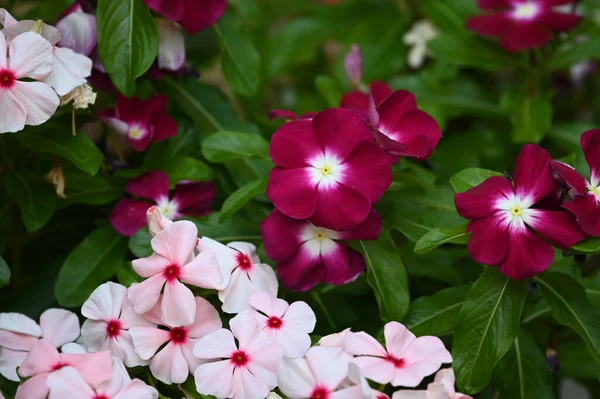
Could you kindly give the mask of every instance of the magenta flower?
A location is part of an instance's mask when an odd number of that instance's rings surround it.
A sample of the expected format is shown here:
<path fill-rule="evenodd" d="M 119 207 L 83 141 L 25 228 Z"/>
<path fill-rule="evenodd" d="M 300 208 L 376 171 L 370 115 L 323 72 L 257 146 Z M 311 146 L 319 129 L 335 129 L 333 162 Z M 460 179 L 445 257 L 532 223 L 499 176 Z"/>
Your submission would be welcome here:
<path fill-rule="evenodd" d="M 127 144 L 137 151 L 144 151 L 150 143 L 158 142 L 170 137 L 177 135 L 178 131 L 175 121 L 167 114 L 166 110 L 168 98 L 165 96 L 154 96 L 145 101 L 135 98 L 129 99 L 123 96 L 119 95 L 117 99 L 117 104 L 115 109 L 106 109 L 99 112 L 100 118 L 110 127 L 125 137 Z"/>
<path fill-rule="evenodd" d="M 362 374 L 367 378 L 381 384 L 386 384 L 390 383 L 395 386 L 417 387 L 425 377 L 432 374 L 438 370 L 442 363 L 449 363 L 453 361 L 451 355 L 446 349 L 439 338 L 432 336 L 415 337 L 405 326 L 397 322 L 388 322 L 384 328 L 384 333 L 386 344 L 385 348 L 374 338 L 364 332 L 346 334 L 344 344 L 346 352 L 356 356 L 354 363 L 359 367 Z"/>
<path fill-rule="evenodd" d="M 154 204 L 163 217 L 171 220 L 186 216 L 202 216 L 211 212 L 210 208 L 214 200 L 215 186 L 209 182 L 179 182 L 170 196 L 169 189 L 169 179 L 166 173 L 159 171 L 150 171 L 128 182 L 125 187 L 126 192 L 137 198 L 123 198 L 116 204 L 109 218 L 110 222 L 117 232 L 126 236 L 131 236 L 147 224 L 146 213 Z"/>
<path fill-rule="evenodd" d="M 554 252 L 551 244 L 567 249 L 585 237 L 572 215 L 565 211 L 546 210 L 540 207 L 540 202 L 548 197 L 556 190 L 557 184 L 553 177 L 550 165 L 551 157 L 547 151 L 536 145 L 530 144 L 524 146 L 516 162 L 514 173 L 514 184 L 507 178 L 498 176 L 490 177 L 479 185 L 455 196 L 455 204 L 460 215 L 471 221 L 466 230 L 472 232 L 468 245 L 469 254 L 476 262 L 489 265 L 500 265 L 500 272 L 513 279 L 523 279 L 531 277 L 546 270 L 553 260 Z"/>
<path fill-rule="evenodd" d="M 366 117 L 369 107 L 369 94 L 359 91 L 352 91 L 352 92 L 344 94 L 341 99 L 341 108 L 352 108 L 363 112 Z M 377 106 L 393 92 L 387 83 L 379 81 L 371 82 L 370 91 L 374 99 Z"/>
<path fill-rule="evenodd" d="M 289 289 L 299 291 L 306 291 L 321 281 L 336 285 L 341 285 L 355 280 L 365 268 L 365 263 L 362 255 L 346 244 L 337 242 L 339 240 L 374 240 L 379 236 L 381 228 L 381 218 L 375 211 L 371 212 L 364 222 L 352 229 L 336 231 L 321 227 L 308 220 L 296 220 L 285 216 L 279 210 L 274 210 L 263 222 L 261 227 L 265 251 L 269 257 L 277 262 L 277 271 L 282 284 Z"/>
<path fill-rule="evenodd" d="M 168 1 L 164 0 L 144 0 L 147 6 L 167 18 L 178 23 L 190 34 L 194 34 L 211 26 L 218 21 L 223 14 L 227 6 L 227 0 L 172 0 Z"/>
<path fill-rule="evenodd" d="M 564 204 L 563 207 L 568 210 L 576 217 L 577 221 L 583 230 L 588 234 L 594 236 L 600 236 L 600 210 L 599 206 L 600 198 L 600 129 L 594 129 L 584 132 L 581 137 L 580 141 L 586 160 L 590 168 L 591 178 L 589 182 L 571 166 L 561 162 L 556 161 L 552 161 L 552 166 L 554 171 L 565 185 L 569 188 L 572 199 Z"/>
<path fill-rule="evenodd" d="M 314 112 L 308 112 L 302 115 L 298 115 L 291 111 L 287 110 L 273 109 L 268 112 L 268 116 L 270 120 L 277 120 L 282 119 L 288 121 L 306 119 L 310 120 L 318 113 Z"/>
<path fill-rule="evenodd" d="M 369 127 L 355 111 L 347 109 L 328 109 L 318 114 L 311 120 L 297 120 L 286 123 L 273 134 L 269 151 L 276 166 L 271 172 L 266 194 L 280 212 L 294 219 L 303 219 L 310 218 L 318 225 L 338 230 L 354 227 L 366 219 L 373 205 L 382 195 L 391 183 L 391 167 L 384 153 L 373 140 Z"/>
<path fill-rule="evenodd" d="M 572 14 L 566 14 L 553 10 L 554 7 L 573 3 L 573 0 L 478 0 L 479 9 L 490 12 L 484 15 L 471 17 L 467 22 L 467 29 L 471 30 L 488 37 L 499 37 L 501 45 L 507 50 L 513 52 L 538 48 L 549 42 L 552 38 L 552 32 L 560 32 L 568 30 L 575 26 L 582 18 Z"/>

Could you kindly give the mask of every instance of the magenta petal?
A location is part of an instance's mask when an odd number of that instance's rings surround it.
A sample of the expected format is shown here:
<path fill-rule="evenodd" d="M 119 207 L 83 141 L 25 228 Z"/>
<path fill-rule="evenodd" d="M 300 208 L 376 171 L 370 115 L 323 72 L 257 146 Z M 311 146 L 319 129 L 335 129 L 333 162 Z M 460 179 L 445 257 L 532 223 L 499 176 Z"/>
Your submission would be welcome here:
<path fill-rule="evenodd" d="M 349 93 L 343 94 L 340 103 L 340 108 L 347 108 L 359 110 L 363 111 L 367 111 L 369 106 L 369 95 L 365 93 L 358 91 L 354 91 Z"/>
<path fill-rule="evenodd" d="M 510 198 L 514 195 L 511 182 L 506 178 L 499 176 L 494 176 L 487 179 L 479 185 L 470 189 L 463 193 L 456 193 L 454 199 L 458 213 L 463 217 L 470 220 L 474 220 L 481 219 L 490 215 L 500 209 L 496 202 Z"/>
<path fill-rule="evenodd" d="M 286 123 L 282 126 L 273 134 L 270 146 L 270 156 L 275 164 L 287 168 L 297 168 L 309 165 L 308 161 L 323 153 L 313 133 L 311 120 L 297 120 Z"/>
<path fill-rule="evenodd" d="M 185 30 L 190 34 L 194 34 L 211 26 L 219 20 L 225 11 L 227 4 L 227 0 L 184 0 L 185 7 L 185 11 L 182 19 L 178 21 Z"/>
<path fill-rule="evenodd" d="M 362 194 L 370 199 L 372 203 L 377 202 L 382 195 L 390 187 L 392 180 L 392 173 L 391 166 L 384 152 L 374 141 L 365 141 L 358 145 L 346 160 L 344 164 L 345 168 L 343 179 L 343 183 L 354 188 Z"/>
<path fill-rule="evenodd" d="M 471 257 L 478 263 L 489 265 L 498 265 L 504 263 L 508 255 L 509 237 L 509 223 L 506 213 L 502 211 L 477 221 L 469 223 L 467 231 L 472 232 L 468 245 L 468 251 Z"/>
<path fill-rule="evenodd" d="M 555 6 L 559 6 L 564 5 L 571 4 L 576 0 L 541 0 L 541 2 L 547 4 L 545 5 L 553 7 Z"/>
<path fill-rule="evenodd" d="M 553 260 L 554 254 L 554 250 L 551 245 L 547 243 L 527 229 L 524 225 L 513 225 L 510 230 L 509 253 L 508 257 L 504 263 L 500 267 L 499 271 L 505 275 L 515 280 L 519 280 L 532 277 L 544 271 L 549 267 Z"/>
<path fill-rule="evenodd" d="M 503 14 L 493 14 L 491 15 L 481 15 L 470 17 L 467 21 L 466 25 L 467 29 L 478 33 L 483 36 L 490 37 L 501 37 L 505 32 L 511 28 L 512 24 L 511 20 Z"/>
<path fill-rule="evenodd" d="M 598 202 L 594 194 L 590 192 L 580 197 L 578 197 L 564 204 L 563 207 L 571 212 L 575 216 L 578 223 L 585 232 L 593 236 L 600 237 L 600 209 L 598 205 Z"/>
<path fill-rule="evenodd" d="M 479 8 L 484 10 L 491 9 L 509 8 L 512 4 L 512 0 L 477 0 L 477 4 Z"/>
<path fill-rule="evenodd" d="M 309 168 L 286 169 L 280 167 L 276 167 L 271 170 L 268 185 L 266 192 L 267 196 L 282 213 L 290 217 L 297 219 L 305 219 L 311 216 L 315 211 L 317 204 L 317 184 L 311 180 L 310 172 Z"/>
<path fill-rule="evenodd" d="M 289 218 L 275 208 L 265 219 L 261 224 L 261 229 L 265 251 L 268 257 L 276 261 L 282 260 L 289 257 L 295 253 L 303 242 L 302 237 L 302 233 L 307 224 L 307 222 Z"/>
<path fill-rule="evenodd" d="M 375 210 L 371 210 L 367 218 L 359 225 L 353 228 L 347 230 L 343 230 L 338 232 L 339 239 L 346 240 L 375 240 L 379 237 L 381 229 L 382 223 L 381 217 Z"/>
<path fill-rule="evenodd" d="M 341 160 L 345 160 L 360 142 L 366 140 L 372 140 L 372 134 L 370 129 L 359 113 L 353 110 L 344 108 L 338 108 L 334 109 L 328 109 L 317 114 L 312 121 L 314 134 L 322 149 L 331 156 L 334 156 Z"/>
<path fill-rule="evenodd" d="M 143 138 L 138 139 L 134 139 L 129 136 L 126 136 L 126 141 L 127 145 L 128 145 L 136 151 L 141 152 L 145 151 L 147 147 L 151 144 L 152 140 L 152 134 L 147 134 L 142 137 Z"/>
<path fill-rule="evenodd" d="M 324 282 L 335 285 L 342 285 L 355 280 L 360 273 L 365 270 L 365 264 L 363 256 L 347 245 L 340 243 L 336 243 L 336 247 L 321 256 L 325 269 Z"/>
<path fill-rule="evenodd" d="M 378 106 L 392 94 L 392 90 L 387 83 L 380 81 L 373 81 L 370 86 L 370 92 L 374 99 L 376 105 Z"/>
<path fill-rule="evenodd" d="M 215 185 L 211 182 L 187 182 L 177 184 L 173 193 L 172 200 L 177 203 L 178 213 L 194 216 L 201 216 L 210 213 L 212 205 L 214 201 L 215 191 Z"/>
<path fill-rule="evenodd" d="M 580 174 L 571 166 L 562 162 L 556 161 L 552 161 L 551 165 L 555 174 L 559 180 L 576 193 L 581 195 L 586 193 L 588 184 L 585 178 Z"/>
<path fill-rule="evenodd" d="M 184 0 L 144 0 L 144 2 L 148 7 L 164 16 L 169 19 L 173 21 L 178 21 L 183 18 L 184 14 Z"/>
<path fill-rule="evenodd" d="M 116 231 L 125 236 L 132 236 L 139 230 L 146 225 L 146 212 L 152 204 L 139 201 L 129 198 L 122 198 L 115 206 L 109 218 L 109 221 Z"/>
<path fill-rule="evenodd" d="M 411 93 L 405 90 L 398 90 L 389 95 L 381 104 L 378 108 L 380 119 L 380 129 L 386 133 L 395 131 L 401 121 L 404 114 L 410 110 L 417 109 L 417 106 L 415 96 Z"/>
<path fill-rule="evenodd" d="M 583 133 L 580 139 L 580 143 L 591 172 L 591 178 L 592 184 L 596 185 L 600 180 L 600 129 L 592 129 Z"/>
<path fill-rule="evenodd" d="M 411 138 L 415 138 L 423 135 L 429 143 L 431 148 L 434 148 L 442 137 L 441 130 L 435 119 L 425 112 L 417 109 L 409 110 L 404 116 L 397 127 L 398 127 L 399 139 L 400 142 L 409 143 Z"/>
<path fill-rule="evenodd" d="M 287 110 L 285 110 L 273 109 L 268 112 L 268 116 L 270 120 L 284 119 L 289 120 L 294 120 L 299 119 L 298 115 L 291 111 Z"/>
<path fill-rule="evenodd" d="M 318 191 L 318 199 L 315 211 L 311 218 L 316 225 L 339 231 L 355 227 L 366 219 L 370 212 L 372 207 L 372 203 L 369 198 L 362 194 L 358 191 L 344 184 L 336 184 L 326 188 L 320 188 Z"/>
<path fill-rule="evenodd" d="M 373 129 L 373 135 L 376 143 L 389 154 L 388 157 L 391 161 L 392 157 L 400 156 L 408 151 L 408 145 L 394 140 L 383 133 L 377 129 Z M 428 148 L 430 143 L 426 142 Z M 397 163 L 392 161 L 389 163 Z"/>
<path fill-rule="evenodd" d="M 500 43 L 506 50 L 514 52 L 519 51 L 533 49 L 541 47 L 547 43 L 552 39 L 552 34 L 544 28 L 541 24 L 535 23 L 519 23 L 515 22 L 505 31 L 501 38 Z"/>
<path fill-rule="evenodd" d="M 178 129 L 177 125 L 173 119 L 165 113 L 166 114 L 157 114 L 153 119 L 152 123 L 153 133 L 152 142 L 158 142 L 165 139 L 176 136 L 178 133 Z"/>
<path fill-rule="evenodd" d="M 134 179 L 128 181 L 124 189 L 130 194 L 134 196 L 153 200 L 157 202 L 162 198 L 168 197 L 169 193 L 169 178 L 165 172 L 156 170 L 147 172 Z"/>
<path fill-rule="evenodd" d="M 514 171 L 514 178 L 515 190 L 517 197 L 531 205 L 550 195 L 557 188 L 557 183 L 553 177 L 552 173 L 552 169 L 550 165 L 551 157 L 548 151 L 535 144 L 526 144 L 522 149 L 517 159 Z"/>
<path fill-rule="evenodd" d="M 301 247 L 297 252 L 288 258 L 277 263 L 277 273 L 283 286 L 294 291 L 307 291 L 324 279 L 324 267 L 320 257 L 315 257 L 311 256 L 309 251 Z"/>
<path fill-rule="evenodd" d="M 530 209 L 526 211 L 528 216 L 524 219 L 529 226 L 553 245 L 566 249 L 570 249 L 575 244 L 585 238 L 585 234 L 580 228 L 572 214 L 562 211 L 549 211 L 537 209 Z"/>
<path fill-rule="evenodd" d="M 581 17 L 577 15 L 560 13 L 559 12 L 547 11 L 541 17 L 539 21 L 543 25 L 548 29 L 559 32 L 568 30 L 572 28 L 576 25 L 581 21 Z"/>

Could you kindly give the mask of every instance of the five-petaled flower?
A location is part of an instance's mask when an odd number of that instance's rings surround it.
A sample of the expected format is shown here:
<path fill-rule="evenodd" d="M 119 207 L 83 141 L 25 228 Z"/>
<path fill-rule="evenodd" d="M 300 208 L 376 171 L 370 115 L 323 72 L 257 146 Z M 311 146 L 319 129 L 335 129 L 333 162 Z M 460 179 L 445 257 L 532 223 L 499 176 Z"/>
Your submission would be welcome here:
<path fill-rule="evenodd" d="M 161 14 L 165 17 L 180 24 L 189 34 L 194 34 L 209 27 L 218 21 L 225 11 L 227 4 L 227 0 L 173 0 L 169 1 L 161 0 L 144 0 L 147 6 Z"/>

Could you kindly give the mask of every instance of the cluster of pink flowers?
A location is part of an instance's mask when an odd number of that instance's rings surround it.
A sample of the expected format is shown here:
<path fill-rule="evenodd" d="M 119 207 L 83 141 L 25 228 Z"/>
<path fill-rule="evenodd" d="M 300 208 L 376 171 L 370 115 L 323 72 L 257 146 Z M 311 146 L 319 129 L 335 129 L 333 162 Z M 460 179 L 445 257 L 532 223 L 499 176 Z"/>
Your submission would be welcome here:
<path fill-rule="evenodd" d="M 502 273 L 514 279 L 528 278 L 547 270 L 554 257 L 554 246 L 567 250 L 588 235 L 600 236 L 600 209 L 598 204 L 600 200 L 600 129 L 586 131 L 581 137 L 581 145 L 591 172 L 591 178 L 589 182 L 571 166 L 559 161 L 553 161 L 549 152 L 534 144 L 524 146 L 517 160 L 512 178 L 498 176 L 490 177 L 479 185 L 455 196 L 456 207 L 460 215 L 471 221 L 466 230 L 472 233 L 468 246 L 469 253 L 475 261 L 488 265 L 498 265 Z"/>

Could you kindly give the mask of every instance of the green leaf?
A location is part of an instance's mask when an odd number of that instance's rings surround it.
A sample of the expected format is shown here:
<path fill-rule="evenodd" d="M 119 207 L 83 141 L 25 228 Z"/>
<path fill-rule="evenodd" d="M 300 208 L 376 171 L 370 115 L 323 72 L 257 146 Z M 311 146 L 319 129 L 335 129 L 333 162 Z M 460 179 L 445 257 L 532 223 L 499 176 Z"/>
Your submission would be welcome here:
<path fill-rule="evenodd" d="M 242 187 L 229 196 L 224 202 L 222 206 L 219 221 L 222 222 L 230 218 L 234 214 L 243 208 L 247 203 L 258 195 L 265 193 L 268 181 L 260 179 L 252 182 Z"/>
<path fill-rule="evenodd" d="M 11 272 L 9 267 L 5 260 L 1 257 L 0 258 L 0 287 L 2 287 L 9 284 L 11 275 Z"/>
<path fill-rule="evenodd" d="M 560 366 L 560 375 L 567 376 L 578 378 L 587 378 L 598 379 L 600 375 L 600 366 L 591 354 L 584 342 L 580 340 L 564 342 L 559 342 L 556 349 L 558 356 L 558 362 Z"/>
<path fill-rule="evenodd" d="M 154 251 L 152 250 L 151 243 L 152 236 L 146 227 L 137 231 L 134 235 L 129 238 L 128 245 L 130 251 L 138 258 L 143 258 L 151 256 Z"/>
<path fill-rule="evenodd" d="M 551 128 L 552 122 L 552 101 L 550 96 L 541 94 L 535 95 L 530 95 L 520 90 L 507 91 L 502 99 L 502 108 L 510 114 L 513 128 L 512 135 L 513 141 L 517 143 L 536 143 L 542 140 Z"/>
<path fill-rule="evenodd" d="M 168 156 L 167 156 L 159 160 L 154 159 L 151 165 L 146 164 L 144 165 L 150 169 L 162 169 L 166 171 L 172 183 L 188 180 L 195 181 L 206 181 L 211 180 L 214 176 L 212 169 L 205 163 L 195 158 L 187 156 Z"/>
<path fill-rule="evenodd" d="M 402 320 L 408 312 L 410 302 L 410 298 L 408 286 L 408 279 L 405 267 L 400 254 L 387 231 L 383 230 L 379 239 L 372 241 L 360 241 L 367 268 L 367 281 L 373 290 L 379 307 L 381 319 L 386 322 Z"/>
<path fill-rule="evenodd" d="M 590 59 L 590 57 L 598 58 L 598 48 L 600 48 L 600 36 L 583 36 L 583 41 L 578 40 L 576 41 L 570 40 L 557 51 L 556 52 L 550 61 L 549 67 L 552 69 L 559 69 L 566 68 L 581 61 L 586 61 Z"/>
<path fill-rule="evenodd" d="M 406 318 L 403 322 L 415 335 L 419 336 L 440 334 L 451 330 L 455 327 L 457 320 L 457 315 L 461 308 L 471 287 L 467 285 L 461 285 L 442 290 L 431 296 L 427 296 L 421 297 L 412 302 L 409 312 Z"/>
<path fill-rule="evenodd" d="M 247 34 L 243 31 L 242 26 L 238 18 L 232 12 L 226 12 L 214 26 L 214 28 L 217 34 L 222 53 L 221 58 L 221 63 L 224 76 L 234 91 L 242 95 L 249 96 L 256 94 L 260 81 L 260 60 L 258 52 L 249 39 Z"/>
<path fill-rule="evenodd" d="M 210 395 L 205 395 L 198 393 L 196 387 L 194 377 L 193 375 L 190 375 L 185 382 L 181 384 L 181 387 L 184 392 L 190 397 L 196 399 L 216 399 L 214 396 Z"/>
<path fill-rule="evenodd" d="M 111 177 L 111 179 L 99 176 L 90 176 L 86 174 L 73 172 L 65 172 L 64 175 L 66 184 L 65 192 L 66 198 L 59 201 L 59 206 L 66 206 L 75 203 L 84 203 L 94 205 L 101 205 L 109 203 L 122 197 L 124 192 L 123 183 Z"/>
<path fill-rule="evenodd" d="M 466 231 L 466 227 L 457 227 L 455 228 L 436 228 L 431 230 L 419 239 L 414 248 L 414 252 L 418 254 L 424 254 L 446 243 L 461 244 L 466 244 L 469 240 L 469 235 Z"/>
<path fill-rule="evenodd" d="M 600 363 L 600 309 L 590 304 L 585 292 L 584 288 L 577 280 L 570 276 L 563 273 L 547 272 L 539 275 L 535 278 L 544 297 L 550 306 L 553 316 L 559 324 L 567 326 L 573 329 L 584 341 L 593 357 Z"/>
<path fill-rule="evenodd" d="M 55 286 L 55 296 L 61 306 L 66 307 L 76 307 L 81 306 L 97 286 L 111 278 L 122 264 L 127 252 L 127 241 L 126 237 L 119 235 L 111 226 L 107 225 L 99 228 L 93 232 L 87 237 L 69 254 L 60 271 Z"/>
<path fill-rule="evenodd" d="M 423 0 L 419 3 L 425 14 L 441 31 L 451 33 L 454 35 L 467 35 L 470 33 L 465 29 L 465 25 L 467 17 L 478 13 L 479 11 L 475 3 L 471 0 Z"/>
<path fill-rule="evenodd" d="M 50 153 L 58 155 L 70 161 L 81 170 L 90 175 L 95 175 L 98 171 L 102 161 L 103 155 L 91 139 L 83 133 L 73 136 L 70 130 L 58 125 L 53 124 L 49 124 L 39 128 L 31 129 L 33 128 L 26 129 L 15 136 L 24 146 L 34 151 L 42 153 Z"/>
<path fill-rule="evenodd" d="M 130 261 L 125 261 L 120 268 L 116 271 L 116 275 L 118 282 L 122 285 L 126 287 L 130 287 L 134 283 L 138 283 L 144 280 L 133 269 Z"/>
<path fill-rule="evenodd" d="M 186 218 L 195 223 L 198 229 L 198 237 L 206 236 L 216 241 L 227 243 L 233 241 L 256 241 L 261 240 L 261 236 L 259 223 L 239 217 L 236 214 L 222 223 L 219 222 L 220 216 L 220 212 L 214 212 L 209 215 L 198 218 Z"/>
<path fill-rule="evenodd" d="M 586 294 L 590 302 L 595 306 L 600 308 L 600 272 L 597 270 L 591 275 L 585 278 L 582 282 L 585 288 Z"/>
<path fill-rule="evenodd" d="M 585 253 L 596 253 L 600 252 L 600 238 L 596 237 L 588 236 L 583 240 L 578 243 L 572 247 L 572 250 Z"/>
<path fill-rule="evenodd" d="M 213 134 L 206 138 L 202 144 L 202 152 L 205 158 L 211 162 L 222 162 L 241 158 L 256 157 L 268 158 L 269 150 L 269 144 L 262 136 L 255 134 L 223 131 Z"/>
<path fill-rule="evenodd" d="M 581 151 L 580 139 L 582 132 L 595 128 L 597 126 L 591 122 L 575 121 L 577 122 L 565 123 L 560 123 L 554 124 L 548 132 L 548 138 L 564 149 L 570 152 L 576 152 Z"/>
<path fill-rule="evenodd" d="M 552 387 L 552 381 L 550 371 L 544 354 L 537 346 L 530 336 L 526 332 L 521 331 L 515 340 L 513 346 L 498 364 L 494 373 L 494 381 L 499 390 L 500 396 L 505 398 L 518 399 L 553 399 L 555 396 Z"/>
<path fill-rule="evenodd" d="M 120 92 L 128 97 L 134 97 L 136 86 L 135 80 L 148 70 L 156 58 L 158 52 L 159 34 L 157 26 L 148 8 L 144 5 L 142 0 L 99 0 L 97 9 L 98 49 L 103 64 L 112 81 Z"/>
<path fill-rule="evenodd" d="M 521 315 L 527 294 L 527 281 L 514 281 L 503 275 L 495 267 L 487 267 L 481 276 L 473 285 L 459 314 L 455 329 L 452 353 L 454 359 L 453 367 L 456 372 L 457 382 L 461 392 L 473 394 L 481 391 L 489 384 L 494 368 L 499 360 L 503 357 L 510 348 L 519 331 Z"/>
<path fill-rule="evenodd" d="M 56 202 L 56 195 L 51 185 L 46 182 L 42 176 L 33 172 L 18 174 L 14 172 L 10 172 L 5 177 L 6 186 L 8 194 L 20 207 L 22 219 L 28 232 L 32 232 L 38 230 L 48 222 L 54 213 Z"/>
<path fill-rule="evenodd" d="M 450 178 L 450 183 L 454 189 L 457 193 L 461 193 L 480 184 L 484 181 L 490 177 L 495 176 L 504 176 L 503 174 L 498 172 L 485 169 L 473 168 L 469 168 L 461 171 L 457 173 Z"/>
<path fill-rule="evenodd" d="M 317 90 L 325 100 L 328 106 L 334 108 L 339 106 L 340 100 L 342 93 L 335 80 L 327 75 L 318 75 L 315 79 L 315 86 Z"/>

